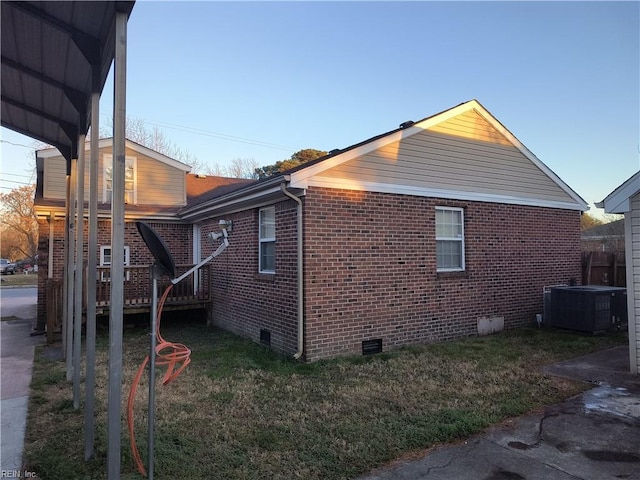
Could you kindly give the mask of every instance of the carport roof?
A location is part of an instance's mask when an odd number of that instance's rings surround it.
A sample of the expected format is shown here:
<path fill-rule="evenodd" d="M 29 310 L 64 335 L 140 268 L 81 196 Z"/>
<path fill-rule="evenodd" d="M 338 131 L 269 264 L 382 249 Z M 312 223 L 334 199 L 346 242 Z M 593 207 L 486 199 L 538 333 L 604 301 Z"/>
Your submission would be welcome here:
<path fill-rule="evenodd" d="M 119 11 L 130 15 L 136 1 L 1 1 L 1 125 L 56 147 L 68 161 L 76 156 L 78 135 L 87 132 L 90 120 L 91 93 L 102 91 L 114 56 L 115 46 L 115 14 Z"/>

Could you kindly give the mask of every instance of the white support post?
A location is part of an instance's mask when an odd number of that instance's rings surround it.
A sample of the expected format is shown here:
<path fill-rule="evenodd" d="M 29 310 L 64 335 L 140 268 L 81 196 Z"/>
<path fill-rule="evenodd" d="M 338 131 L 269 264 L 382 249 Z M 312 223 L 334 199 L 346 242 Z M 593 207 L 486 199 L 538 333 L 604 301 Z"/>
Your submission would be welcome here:
<path fill-rule="evenodd" d="M 62 304 L 62 319 L 61 323 L 62 333 L 62 355 L 64 360 L 67 360 L 66 349 L 67 342 L 66 337 L 67 328 L 66 327 L 67 311 L 68 307 L 66 293 L 68 289 L 67 279 L 68 281 L 67 270 L 68 266 L 69 228 L 69 215 L 70 193 L 70 175 L 66 175 L 66 193 L 65 206 L 64 229 L 63 263 L 63 286 L 62 293 L 63 297 Z M 50 274 L 53 270 L 53 259 L 50 255 L 49 264 Z M 50 243 L 54 243 L 52 239 Z M 53 233 L 51 238 L 53 239 Z"/>
<path fill-rule="evenodd" d="M 76 184 L 77 191 L 76 196 L 76 220 L 75 224 L 76 230 L 76 250 L 74 292 L 74 317 L 73 340 L 73 405 L 76 410 L 80 408 L 80 387 L 81 353 L 82 313 L 83 280 L 84 228 L 84 188 L 85 154 L 85 134 L 80 134 L 78 138 L 78 157 L 77 161 Z"/>
<path fill-rule="evenodd" d="M 111 255 L 111 286 L 109 336 L 109 375 L 107 431 L 108 435 L 107 466 L 108 480 L 120 480 L 121 453 L 121 409 L 122 387 L 122 350 L 124 279 L 124 223 L 125 137 L 126 103 L 126 57 L 127 35 L 127 13 L 116 12 L 115 27 L 114 95 L 113 162 L 112 176 Z"/>
<path fill-rule="evenodd" d="M 85 460 L 90 460 L 94 454 L 95 428 L 94 414 L 95 410 L 95 375 L 96 353 L 95 341 L 96 333 L 96 311 L 97 251 L 97 231 L 98 227 L 97 216 L 97 201 L 99 154 L 99 107 L 100 93 L 94 92 L 91 98 L 91 124 L 90 147 L 89 180 L 89 227 L 87 273 L 87 306 L 86 339 L 85 420 L 84 426 L 85 430 Z M 99 72 L 94 71 L 94 76 Z"/>
<path fill-rule="evenodd" d="M 72 381 L 73 365 L 74 360 L 73 355 L 73 327 L 74 295 L 75 253 L 75 220 L 74 216 L 76 199 L 77 159 L 71 159 L 71 172 L 69 182 L 69 208 L 67 213 L 68 223 L 67 251 L 66 274 L 66 291 L 65 289 L 66 316 L 64 320 L 66 331 L 66 377 L 67 381 Z"/>

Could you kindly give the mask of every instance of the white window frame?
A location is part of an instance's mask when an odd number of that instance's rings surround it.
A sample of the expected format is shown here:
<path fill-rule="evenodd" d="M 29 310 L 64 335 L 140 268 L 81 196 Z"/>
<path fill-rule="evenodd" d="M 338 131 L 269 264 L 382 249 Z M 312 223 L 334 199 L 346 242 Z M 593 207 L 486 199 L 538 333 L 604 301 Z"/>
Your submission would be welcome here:
<path fill-rule="evenodd" d="M 137 204 L 137 157 L 126 156 L 125 161 L 125 168 L 132 168 L 133 172 L 133 185 L 132 190 L 126 190 L 126 180 L 125 183 L 125 203 L 130 204 Z M 112 189 L 107 189 L 108 179 L 107 180 L 108 172 L 108 168 L 112 168 L 113 162 L 113 158 L 111 154 L 105 154 L 103 157 L 103 203 L 111 203 Z"/>
<path fill-rule="evenodd" d="M 111 245 L 100 245 L 100 266 L 111 266 L 111 261 L 105 261 L 105 251 L 108 250 L 111 252 Z M 125 245 L 124 250 L 124 256 L 125 260 L 124 263 L 124 267 L 129 266 L 130 262 L 130 247 Z M 101 271 L 100 276 L 100 282 L 110 282 L 110 277 L 107 272 Z M 125 281 L 129 281 L 130 277 L 130 272 L 126 270 L 125 275 Z M 111 257 L 110 253 L 108 257 Z"/>
<path fill-rule="evenodd" d="M 275 206 L 270 206 L 268 207 L 262 208 L 259 210 L 258 221 L 258 236 L 259 240 L 258 257 L 258 265 L 259 273 L 271 274 L 275 274 L 275 244 L 276 240 L 275 231 L 275 225 L 276 217 Z M 262 265 L 262 258 L 263 246 L 267 244 L 274 244 L 274 269 L 264 269 Z M 264 212 L 271 212 L 273 216 L 274 228 L 274 237 L 262 237 L 262 220 Z"/>
<path fill-rule="evenodd" d="M 465 244 L 464 221 L 464 209 L 459 207 L 454 207 L 436 206 L 436 224 L 435 228 L 436 232 L 436 251 L 438 242 L 460 242 L 461 246 L 460 261 L 461 266 L 453 268 L 447 267 L 437 267 L 437 272 L 458 272 L 465 271 L 466 266 L 465 263 Z M 437 215 L 438 211 L 450 211 L 459 212 L 460 216 L 461 233 L 457 237 L 438 236 L 437 229 Z M 437 254 L 436 252 L 436 263 L 437 265 Z"/>

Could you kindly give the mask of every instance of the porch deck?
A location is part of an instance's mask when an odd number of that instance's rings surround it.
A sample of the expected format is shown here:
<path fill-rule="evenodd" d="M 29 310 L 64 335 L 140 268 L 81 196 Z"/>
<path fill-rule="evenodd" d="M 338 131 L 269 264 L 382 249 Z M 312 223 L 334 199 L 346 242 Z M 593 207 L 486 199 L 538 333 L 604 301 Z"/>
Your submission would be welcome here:
<path fill-rule="evenodd" d="M 210 264 L 206 264 L 173 287 L 164 305 L 164 311 L 198 309 L 203 308 L 210 312 L 212 277 Z M 124 315 L 150 312 L 152 300 L 150 267 L 137 265 L 124 267 L 124 296 L 123 311 Z M 61 331 L 62 321 L 63 296 L 61 280 L 52 280 L 47 283 L 47 295 L 49 308 L 47 314 L 47 340 L 50 344 L 54 338 L 54 334 Z M 110 308 L 110 267 L 97 267 L 96 296 L 96 315 L 108 315 Z M 87 272 L 84 268 L 83 295 L 83 318 L 86 314 L 87 300 Z M 158 298 L 170 283 L 169 278 L 163 277 L 158 281 Z M 194 265 L 176 265 L 178 276 L 189 270 Z"/>

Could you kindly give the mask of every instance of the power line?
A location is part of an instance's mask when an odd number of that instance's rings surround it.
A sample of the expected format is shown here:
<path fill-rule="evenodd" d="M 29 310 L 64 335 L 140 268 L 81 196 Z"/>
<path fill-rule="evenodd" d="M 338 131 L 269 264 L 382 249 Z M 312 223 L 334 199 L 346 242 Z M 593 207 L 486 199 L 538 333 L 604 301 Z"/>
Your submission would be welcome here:
<path fill-rule="evenodd" d="M 17 184 L 22 185 L 32 185 L 36 182 L 24 182 L 7 179 L 1 179 L 0 177 L 0 181 L 4 182 L 8 182 Z"/>
<path fill-rule="evenodd" d="M 26 145 L 18 143 L 11 142 L 6 140 L 0 140 L 0 143 L 5 143 L 16 146 L 25 147 L 31 149 L 36 149 L 32 146 Z"/>
<path fill-rule="evenodd" d="M 18 174 L 6 173 L 1 174 L 4 175 L 14 176 L 18 177 L 31 178 L 32 175 L 24 175 Z"/>
<path fill-rule="evenodd" d="M 291 151 L 296 149 L 293 147 L 241 137 L 215 132 L 208 131 L 202 129 L 152 120 L 146 120 L 148 123 L 162 127 L 174 129 L 194 134 L 242 143 L 285 151 Z"/>

